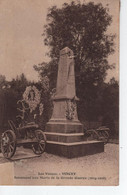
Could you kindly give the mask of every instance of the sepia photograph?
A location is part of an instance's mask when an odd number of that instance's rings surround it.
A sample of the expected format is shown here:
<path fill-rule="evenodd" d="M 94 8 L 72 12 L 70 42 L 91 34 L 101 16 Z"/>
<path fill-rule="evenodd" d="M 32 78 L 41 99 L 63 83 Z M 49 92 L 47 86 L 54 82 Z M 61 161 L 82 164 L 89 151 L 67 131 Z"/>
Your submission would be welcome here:
<path fill-rule="evenodd" d="M 49 0 L 45 1 L 41 0 L 11 0 L 0 0 L 0 43 L 1 47 L 0 52 L 0 185 L 20 186 L 119 186 L 119 77 L 119 38 L 120 4 L 120 0 Z"/>

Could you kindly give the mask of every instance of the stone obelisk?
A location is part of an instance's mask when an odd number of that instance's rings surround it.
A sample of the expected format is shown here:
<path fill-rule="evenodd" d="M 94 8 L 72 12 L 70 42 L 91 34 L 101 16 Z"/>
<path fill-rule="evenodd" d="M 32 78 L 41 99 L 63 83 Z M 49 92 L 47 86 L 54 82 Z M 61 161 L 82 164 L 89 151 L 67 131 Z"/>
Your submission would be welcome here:
<path fill-rule="evenodd" d="M 80 129 L 82 132 L 82 126 L 79 122 L 77 116 L 77 112 L 76 101 L 78 98 L 76 97 L 75 86 L 75 80 L 74 67 L 73 52 L 67 47 L 60 51 L 60 59 L 58 69 L 57 84 L 55 97 L 53 98 L 54 102 L 54 106 L 52 118 L 51 118 L 50 122 L 53 121 L 65 122 L 66 125 L 68 123 L 73 125 L 74 121 L 79 123 L 77 124 L 80 125 Z"/>
<path fill-rule="evenodd" d="M 56 89 L 56 93 L 53 99 L 53 106 L 54 104 L 53 112 L 52 116 L 49 122 L 47 123 L 46 128 L 47 145 L 46 150 L 47 152 L 63 156 L 70 158 L 78 156 L 82 156 L 86 154 L 91 154 L 94 150 L 95 152 L 94 153 L 103 151 L 103 144 L 100 142 L 94 142 L 94 146 L 93 148 L 93 143 L 91 143 L 84 141 L 84 138 L 83 125 L 79 122 L 77 114 L 77 109 L 76 102 L 78 99 L 76 96 L 75 83 L 74 62 L 74 55 L 72 50 L 67 47 L 66 47 L 60 51 L 60 58 L 58 67 L 57 84 Z M 98 144 L 102 145 L 101 146 L 100 148 Z"/>

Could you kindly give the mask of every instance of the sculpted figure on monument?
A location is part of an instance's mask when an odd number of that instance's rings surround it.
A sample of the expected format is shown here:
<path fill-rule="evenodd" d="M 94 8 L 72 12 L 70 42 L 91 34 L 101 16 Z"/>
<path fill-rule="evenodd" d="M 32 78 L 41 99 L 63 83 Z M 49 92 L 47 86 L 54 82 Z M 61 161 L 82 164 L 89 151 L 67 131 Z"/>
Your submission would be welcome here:
<path fill-rule="evenodd" d="M 66 103 L 66 118 L 70 120 L 74 119 L 76 117 L 76 113 L 77 107 L 76 106 L 76 102 L 72 100 L 67 100 Z"/>

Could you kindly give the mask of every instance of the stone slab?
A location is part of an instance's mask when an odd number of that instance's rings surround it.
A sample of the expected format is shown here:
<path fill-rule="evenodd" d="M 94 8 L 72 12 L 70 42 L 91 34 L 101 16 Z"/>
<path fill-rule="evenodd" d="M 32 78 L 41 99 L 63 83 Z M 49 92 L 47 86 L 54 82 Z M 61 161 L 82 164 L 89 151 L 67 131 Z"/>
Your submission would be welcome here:
<path fill-rule="evenodd" d="M 46 129 L 45 131 L 48 132 L 64 133 L 83 133 L 84 129 L 83 131 L 83 125 L 80 123 L 73 122 L 71 123 L 66 123 L 62 122 L 64 123 L 60 122 L 62 123 L 54 122 L 49 122 L 48 124 L 47 122 Z"/>
<path fill-rule="evenodd" d="M 63 143 L 59 142 L 47 141 L 46 150 L 47 153 L 55 154 L 56 155 L 63 156 L 67 158 L 72 158 L 79 157 L 87 155 L 92 155 L 98 153 L 104 152 L 104 142 L 96 141 L 87 141 L 71 143 Z"/>
<path fill-rule="evenodd" d="M 58 142 L 71 143 L 75 142 L 84 141 L 84 134 L 82 133 L 72 133 L 68 134 L 64 133 L 58 133 L 46 132 L 45 135 L 46 135 L 46 139 L 49 141 L 54 141 Z"/>

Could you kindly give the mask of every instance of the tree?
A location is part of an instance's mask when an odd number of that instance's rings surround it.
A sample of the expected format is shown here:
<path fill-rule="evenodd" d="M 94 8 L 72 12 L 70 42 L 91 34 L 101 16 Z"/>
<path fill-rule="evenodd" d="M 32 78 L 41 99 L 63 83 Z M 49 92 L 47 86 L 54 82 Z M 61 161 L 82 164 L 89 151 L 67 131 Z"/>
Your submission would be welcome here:
<path fill-rule="evenodd" d="M 119 86 L 118 81 L 116 81 L 114 77 L 111 79 L 110 79 L 109 83 L 107 83 L 103 89 L 102 99 L 101 104 L 101 108 L 103 115 L 103 124 L 109 127 L 111 131 L 111 135 L 113 135 L 118 134 L 117 130 L 115 128 L 115 122 L 117 122 L 118 124 L 119 118 Z"/>
<path fill-rule="evenodd" d="M 7 82 L 6 81 L 6 77 L 4 75 L 0 75 L 0 89 L 3 89 L 1 88 L 5 86 Z"/>
<path fill-rule="evenodd" d="M 73 50 L 74 54 L 75 62 L 75 69 L 76 85 L 77 95 L 80 99 L 80 102 L 78 106 L 79 110 L 79 115 L 84 114 L 84 117 L 92 116 L 92 119 L 96 119 L 96 115 L 97 109 L 93 110 L 93 106 L 98 100 L 98 92 L 104 81 L 106 77 L 107 70 L 114 68 L 114 65 L 108 63 L 107 57 L 114 52 L 114 41 L 115 35 L 109 34 L 107 32 L 108 27 L 111 25 L 112 20 L 112 16 L 110 16 L 108 11 L 108 7 L 103 7 L 102 3 L 96 4 L 92 2 L 88 3 L 80 3 L 79 1 L 75 2 L 73 1 L 70 3 L 64 3 L 61 9 L 54 6 L 49 8 L 47 16 L 47 25 L 45 25 L 43 36 L 45 45 L 49 47 L 49 52 L 48 54 L 51 59 L 49 63 L 42 63 L 37 66 L 34 66 L 39 73 L 42 79 L 46 74 L 49 78 L 50 82 L 50 89 L 55 88 L 56 86 L 57 71 L 58 67 L 59 54 L 60 50 L 67 46 L 68 47 Z"/>
<path fill-rule="evenodd" d="M 17 94 L 17 98 L 20 99 L 22 98 L 22 95 L 25 90 L 26 86 L 30 84 L 32 82 L 29 82 L 23 72 L 22 74 L 16 77 L 16 80 L 14 77 L 10 83 L 11 87 Z"/>
<path fill-rule="evenodd" d="M 45 29 L 43 34 L 45 37 L 44 41 L 45 45 L 49 46 L 50 50 L 49 55 L 51 58 L 52 64 L 49 66 L 58 62 L 60 50 L 67 46 L 73 50 L 75 57 L 75 62 L 76 76 L 78 81 L 80 75 L 80 81 L 84 82 L 84 75 L 89 75 L 91 83 L 97 83 L 105 79 L 107 69 L 112 68 L 112 66 L 108 64 L 107 58 L 109 54 L 114 53 L 113 44 L 114 35 L 108 35 L 106 32 L 108 27 L 112 21 L 112 17 L 108 13 L 108 8 L 104 8 L 101 4 L 96 4 L 92 3 L 84 4 L 73 2 L 69 4 L 65 3 L 61 9 L 60 9 L 55 6 L 51 7 L 47 16 L 47 25 L 45 25 Z"/>
<path fill-rule="evenodd" d="M 1 128 L 0 127 L 0 132 L 2 132 L 4 128 L 7 129 L 8 124 L 8 120 L 14 120 L 12 121 L 16 122 L 16 115 L 18 115 L 17 106 L 17 101 L 20 99 L 22 99 L 22 95 L 25 90 L 26 86 L 30 84 L 30 83 L 26 78 L 24 74 L 19 75 L 21 76 L 17 76 L 17 78 L 10 81 L 6 81 L 5 77 L 4 76 L 0 76 L 0 86 L 3 86 L 1 87 L 0 88 L 0 115 L 2 116 L 0 120 L 0 124 Z"/>

